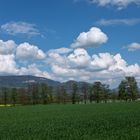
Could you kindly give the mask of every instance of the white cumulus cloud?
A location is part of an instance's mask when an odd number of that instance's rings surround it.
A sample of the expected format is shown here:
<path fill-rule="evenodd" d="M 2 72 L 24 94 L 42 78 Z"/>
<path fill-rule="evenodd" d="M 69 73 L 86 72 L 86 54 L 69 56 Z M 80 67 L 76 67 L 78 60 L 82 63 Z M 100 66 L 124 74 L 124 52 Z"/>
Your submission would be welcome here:
<path fill-rule="evenodd" d="M 72 67 L 82 67 L 86 68 L 87 67 L 89 63 L 91 58 L 88 54 L 86 50 L 82 48 L 77 48 L 79 49 L 75 49 L 73 53 L 72 53 L 67 57 L 69 65 Z"/>
<path fill-rule="evenodd" d="M 16 64 L 15 57 L 13 54 L 3 55 L 0 54 L 0 75 L 7 74 L 17 74 L 18 72 L 18 68 Z"/>
<path fill-rule="evenodd" d="M 21 44 L 17 47 L 16 52 L 16 57 L 22 60 L 35 60 L 40 59 L 38 60 L 43 59 L 47 56 L 46 55 L 41 49 L 40 50 L 37 46 L 31 45 L 30 44 L 26 42 Z"/>
<path fill-rule="evenodd" d="M 33 63 L 34 64 L 31 64 L 26 67 L 21 67 L 18 72 L 19 75 L 32 75 L 36 76 L 43 77 L 47 78 L 52 79 L 51 75 L 46 71 L 44 71 L 40 70 L 39 66 L 37 64 Z"/>
<path fill-rule="evenodd" d="M 24 43 L 17 45 L 18 46 L 14 49 L 17 51 L 13 51 L 9 53 L 0 53 L 0 75 L 31 75 L 44 77 L 55 80 L 60 81 L 64 81 L 71 80 L 91 82 L 92 83 L 98 80 L 104 83 L 110 84 L 112 88 L 118 86 L 119 82 L 126 76 L 135 76 L 139 84 L 140 84 L 140 67 L 138 63 L 129 65 L 122 57 L 121 54 L 117 54 L 113 55 L 107 52 L 105 53 L 94 54 L 90 54 L 83 48 L 77 48 L 72 50 L 67 48 L 54 49 L 47 52 L 46 54 L 40 49 L 37 46 L 31 45 L 28 43 Z M 27 61 L 27 62 L 26 66 L 19 63 L 19 59 L 22 61 Z M 35 60 L 33 61 L 29 61 L 30 59 Z M 10 47 L 11 43 L 9 43 Z"/>
<path fill-rule="evenodd" d="M 52 73 L 48 73 L 47 70 L 41 70 L 41 66 L 36 63 L 36 60 L 43 63 L 44 58 L 45 60 L 46 55 L 43 51 L 36 46 L 32 45 L 31 45 L 28 43 L 24 43 L 17 45 L 16 44 L 13 40 L 10 40 L 6 41 L 0 40 L 0 75 L 31 75 L 45 77 L 51 79 L 54 77 L 50 74 Z M 24 66 L 18 63 L 19 58 L 21 61 L 25 61 L 26 59 L 27 63 L 26 66 Z M 31 59 L 35 60 L 31 62 L 30 61 Z M 46 67 L 45 63 L 43 67 Z"/>
<path fill-rule="evenodd" d="M 62 81 L 73 80 L 93 82 L 99 80 L 102 82 L 107 83 L 114 87 L 119 84 L 120 81 L 126 76 L 130 76 L 140 77 L 140 67 L 138 64 L 128 65 L 128 63 L 122 58 L 120 54 L 113 55 L 109 53 L 102 53 L 90 55 L 88 53 L 85 49 L 81 48 L 77 48 L 79 49 L 75 49 L 72 53 L 63 55 L 57 53 L 49 55 L 48 56 L 47 60 L 49 60 L 49 63 L 48 63 L 52 73 L 54 79 Z"/>
<path fill-rule="evenodd" d="M 109 54 L 111 53 L 99 53 L 98 55 L 94 54 L 92 57 L 91 66 L 95 69 L 107 69 L 107 68 L 115 63 L 113 57 L 114 56 Z"/>
<path fill-rule="evenodd" d="M 12 40 L 5 41 L 1 40 L 0 41 L 0 52 L 1 56 L 3 53 L 3 55 L 8 54 L 12 54 L 16 46 L 16 43 Z"/>
<path fill-rule="evenodd" d="M 104 43 L 106 43 L 108 39 L 107 35 L 101 31 L 102 30 L 96 27 L 92 27 L 88 32 L 84 32 L 80 33 L 80 34 L 74 42 L 74 43 L 71 44 L 71 47 L 74 48 L 84 48 L 93 47 L 97 47 L 103 44 Z"/>

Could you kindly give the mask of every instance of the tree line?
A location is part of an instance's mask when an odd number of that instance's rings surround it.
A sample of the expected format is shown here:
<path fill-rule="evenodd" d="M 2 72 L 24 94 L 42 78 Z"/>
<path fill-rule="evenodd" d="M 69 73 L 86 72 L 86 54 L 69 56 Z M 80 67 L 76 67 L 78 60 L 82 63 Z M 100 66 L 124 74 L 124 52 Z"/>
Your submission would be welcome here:
<path fill-rule="evenodd" d="M 33 104 L 31 105 L 42 104 L 46 104 L 57 103 L 59 104 L 64 103 L 62 104 L 70 103 L 74 104 L 79 103 L 87 104 L 88 103 L 95 103 L 106 102 L 104 103 L 121 100 L 122 101 L 134 101 L 138 99 L 139 97 L 139 91 L 137 83 L 134 77 L 125 77 L 125 79 L 121 81 L 119 85 L 117 90 L 111 90 L 107 84 L 104 84 L 99 81 L 95 82 L 94 83 L 89 85 L 89 84 L 84 83 L 81 87 L 78 87 L 77 83 L 73 81 L 70 93 L 66 90 L 65 86 L 60 86 L 56 88 L 51 87 L 44 83 L 38 83 L 30 84 L 25 88 L 10 88 L 4 87 L 0 89 L 0 104 L 4 104 L 5 105 L 10 104 L 14 106 L 19 104 L 22 105 L 26 105 Z"/>

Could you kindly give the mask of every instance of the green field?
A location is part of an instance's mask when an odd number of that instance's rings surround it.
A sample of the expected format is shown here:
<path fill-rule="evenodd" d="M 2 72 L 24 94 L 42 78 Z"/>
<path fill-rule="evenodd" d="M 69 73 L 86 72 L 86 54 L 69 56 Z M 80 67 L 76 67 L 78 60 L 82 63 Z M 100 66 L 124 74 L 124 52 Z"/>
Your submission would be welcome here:
<path fill-rule="evenodd" d="M 69 104 L 65 105 L 42 105 L 28 106 L 6 107 L 0 107 L 0 140 L 140 140 L 140 102 L 133 102 L 131 103 L 110 103 L 106 104 L 100 103 L 102 104 L 73 105 Z"/>

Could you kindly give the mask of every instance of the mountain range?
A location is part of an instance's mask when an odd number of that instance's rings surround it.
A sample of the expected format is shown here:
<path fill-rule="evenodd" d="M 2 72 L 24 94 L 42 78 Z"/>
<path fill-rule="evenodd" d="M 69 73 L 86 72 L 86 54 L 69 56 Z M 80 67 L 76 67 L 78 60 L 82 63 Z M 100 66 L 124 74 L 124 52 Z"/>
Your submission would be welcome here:
<path fill-rule="evenodd" d="M 51 80 L 46 78 L 33 76 L 29 75 L 23 75 L 21 76 L 0 76 L 0 87 L 15 87 L 17 88 L 26 87 L 30 84 L 37 83 L 41 84 L 39 83 L 44 83 L 48 85 L 49 86 L 55 87 L 55 88 L 60 86 L 64 86 L 67 90 L 68 91 L 70 91 L 72 89 L 73 83 L 76 83 L 77 84 L 79 88 L 83 88 L 81 87 L 86 84 L 86 85 L 90 85 L 89 83 L 83 82 L 77 82 L 72 80 L 65 82 L 62 83 L 57 81 Z"/>
<path fill-rule="evenodd" d="M 14 87 L 18 88 L 22 87 L 26 87 L 29 85 L 27 84 L 40 83 L 45 83 L 49 85 L 50 86 L 56 87 L 56 86 L 60 85 L 60 82 L 54 81 L 46 78 L 33 76 L 29 75 L 23 75 L 21 76 L 0 76 L 0 87 Z"/>

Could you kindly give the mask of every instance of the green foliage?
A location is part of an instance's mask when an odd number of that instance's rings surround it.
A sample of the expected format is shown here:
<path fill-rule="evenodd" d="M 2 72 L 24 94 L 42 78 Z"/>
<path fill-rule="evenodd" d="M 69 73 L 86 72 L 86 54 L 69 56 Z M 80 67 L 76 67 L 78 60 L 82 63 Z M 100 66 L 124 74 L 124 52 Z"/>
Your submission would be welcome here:
<path fill-rule="evenodd" d="M 84 83 L 82 86 L 82 90 L 84 98 L 84 103 L 86 104 L 87 103 L 88 95 L 88 88 L 89 90 L 88 84 Z"/>
<path fill-rule="evenodd" d="M 130 97 L 132 100 L 136 100 L 138 96 L 138 88 L 137 83 L 134 77 L 126 77 L 126 79 L 128 83 L 128 93 L 129 93 L 131 97 Z"/>
<path fill-rule="evenodd" d="M 40 92 L 41 96 L 41 100 L 43 104 L 47 104 L 48 102 L 48 90 L 49 88 L 47 84 L 42 83 L 40 86 L 40 90 L 42 90 Z"/>
<path fill-rule="evenodd" d="M 140 140 L 140 102 L 131 102 L 129 103 L 110 103 L 106 104 L 102 103 L 98 104 L 76 105 L 66 104 L 68 105 L 41 105 L 33 106 L 1 107 L 0 110 L 0 139 L 3 140 L 119 140 L 117 139 L 124 140 Z"/>
<path fill-rule="evenodd" d="M 17 89 L 16 88 L 12 88 L 11 91 L 11 98 L 13 106 L 15 106 L 15 105 L 17 102 Z"/>
<path fill-rule="evenodd" d="M 8 88 L 4 87 L 2 89 L 3 98 L 2 96 L 3 100 L 3 104 L 6 106 L 8 102 Z"/>
<path fill-rule="evenodd" d="M 53 103 L 53 87 L 49 86 L 48 89 L 48 103 Z"/>
<path fill-rule="evenodd" d="M 125 80 L 122 80 L 119 86 L 119 99 L 126 100 L 124 101 L 130 100 L 128 101 L 132 100 L 136 100 L 138 97 L 138 88 L 137 83 L 134 77 L 126 77 Z"/>
<path fill-rule="evenodd" d="M 89 99 L 90 103 L 92 103 L 94 99 L 93 88 L 91 85 L 88 90 L 89 94 Z"/>
<path fill-rule="evenodd" d="M 105 102 L 107 102 L 108 97 L 109 99 L 109 95 L 110 89 L 109 91 L 109 86 L 101 83 L 102 82 L 96 82 L 94 83 L 92 89 L 93 87 L 93 99 L 98 103 L 103 100 Z"/>
<path fill-rule="evenodd" d="M 133 101 L 137 99 L 139 94 L 138 93 L 138 88 L 137 83 L 134 77 L 126 77 L 126 79 L 122 81 L 121 82 L 119 86 L 119 95 L 117 89 L 114 93 L 114 91 L 109 89 L 109 86 L 100 82 L 96 82 L 92 84 L 89 85 L 89 84 L 85 82 L 81 82 L 80 85 L 76 82 L 74 81 L 70 81 L 69 84 L 69 91 L 67 86 L 62 84 L 62 85 L 55 88 L 45 83 L 38 83 L 34 82 L 32 83 L 28 83 L 28 87 L 26 88 L 13 88 L 15 87 L 9 88 L 5 87 L 0 89 L 0 104 L 13 104 L 14 106 L 17 104 L 27 105 L 28 104 L 34 104 L 32 105 L 40 104 L 63 103 L 67 103 L 71 102 L 72 104 L 81 103 L 88 103 L 97 102 L 95 103 L 103 102 L 107 103 L 107 102 L 112 100 L 114 101 L 118 99 L 125 100 Z"/>
<path fill-rule="evenodd" d="M 67 101 L 67 94 L 65 89 L 64 86 L 62 86 L 60 87 L 60 91 L 61 95 L 60 93 L 61 97 L 61 103 L 64 103 L 64 105 Z"/>
<path fill-rule="evenodd" d="M 78 87 L 76 83 L 73 83 L 73 87 L 72 96 L 72 104 L 75 104 L 76 102 L 76 96 L 78 89 Z"/>

